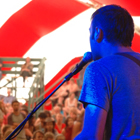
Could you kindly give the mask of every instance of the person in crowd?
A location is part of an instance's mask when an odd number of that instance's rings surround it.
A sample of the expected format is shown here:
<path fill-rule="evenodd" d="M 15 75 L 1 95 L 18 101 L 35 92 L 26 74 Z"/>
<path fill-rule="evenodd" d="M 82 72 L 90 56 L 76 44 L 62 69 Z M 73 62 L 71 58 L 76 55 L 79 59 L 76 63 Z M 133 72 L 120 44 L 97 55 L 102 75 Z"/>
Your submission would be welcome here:
<path fill-rule="evenodd" d="M 35 126 L 36 130 L 41 130 L 44 134 L 45 132 L 45 120 L 47 117 L 46 113 L 43 111 L 41 111 L 38 116 L 39 120 L 40 121 L 35 122 Z"/>
<path fill-rule="evenodd" d="M 44 140 L 55 140 L 55 137 L 53 133 L 51 132 L 46 132 L 44 136 Z"/>
<path fill-rule="evenodd" d="M 8 129 L 5 133 L 3 137 L 3 140 L 4 140 L 15 130 L 13 129 Z M 18 140 L 18 138 L 16 137 L 11 140 Z"/>
<path fill-rule="evenodd" d="M 55 106 L 58 102 L 59 99 L 59 104 L 63 104 L 63 103 L 65 99 L 66 98 L 67 98 L 69 93 L 68 86 L 68 82 L 66 81 L 55 93 L 50 99 L 52 102 L 53 106 Z M 60 101 L 61 101 L 61 102 L 60 103 Z"/>
<path fill-rule="evenodd" d="M 44 111 L 48 119 L 48 117 L 51 117 L 51 115 L 50 111 L 46 110 Z"/>
<path fill-rule="evenodd" d="M 58 134 L 55 138 L 55 140 L 65 140 L 65 136 L 62 134 Z"/>
<path fill-rule="evenodd" d="M 6 113 L 4 115 L 4 120 L 3 121 L 5 125 L 8 124 L 8 117 L 13 111 L 12 105 L 8 103 L 9 104 L 6 104 L 2 103 L 5 105 L 3 105 L 6 111 L 5 110 Z"/>
<path fill-rule="evenodd" d="M 21 110 L 24 109 L 26 109 L 27 111 L 26 112 L 28 113 L 28 106 L 26 104 L 22 104 L 21 106 Z"/>
<path fill-rule="evenodd" d="M 62 108 L 64 105 L 64 101 L 68 96 L 65 97 L 61 96 L 57 99 L 57 100 L 56 104 L 54 106 L 59 104 L 59 106 L 60 104 Z"/>
<path fill-rule="evenodd" d="M 63 115 L 64 114 L 63 109 L 63 105 L 58 103 L 56 105 L 60 107 L 60 113 Z"/>
<path fill-rule="evenodd" d="M 2 71 L 3 63 L 1 59 L 0 60 L 0 81 L 2 78 Z"/>
<path fill-rule="evenodd" d="M 65 118 L 66 117 L 68 113 L 70 108 L 72 107 L 76 107 L 77 109 L 77 104 L 78 102 L 76 98 L 75 97 L 75 93 L 74 92 L 70 92 L 69 96 L 65 101 L 65 105 L 63 109 L 64 113 Z"/>
<path fill-rule="evenodd" d="M 71 107 L 69 111 L 69 114 L 68 115 L 72 118 L 74 122 L 77 120 L 78 115 L 77 108 L 75 107 Z"/>
<path fill-rule="evenodd" d="M 12 129 L 14 129 L 24 120 L 26 116 L 22 113 L 20 111 L 20 105 L 18 101 L 16 100 L 12 102 L 12 105 L 13 111 L 8 117 L 8 124 L 12 126 Z M 28 123 L 26 123 L 24 127 L 18 135 L 17 136 L 17 140 L 26 140 L 25 129 L 24 128 L 28 128 Z"/>
<path fill-rule="evenodd" d="M 32 140 L 45 140 L 43 139 L 44 137 L 44 133 L 41 131 L 40 130 L 36 130 L 33 134 Z"/>
<path fill-rule="evenodd" d="M 27 140 L 30 140 L 32 138 L 33 134 L 33 133 L 35 130 L 35 126 L 34 125 L 35 121 L 35 117 L 33 114 L 32 117 L 29 119 L 28 123 L 28 125 L 29 123 L 28 128 L 25 128 L 25 132 Z M 28 110 L 26 108 L 22 108 L 21 111 L 27 118 L 28 112 Z"/>
<path fill-rule="evenodd" d="M 79 99 L 83 103 L 85 108 L 85 112 L 84 125 L 82 131 L 74 140 L 94 139 L 99 140 L 103 139 L 106 140 L 113 140 L 140 139 L 140 123 L 139 119 L 140 113 L 139 107 L 140 95 L 139 93 L 140 89 L 139 83 L 140 79 L 140 67 L 137 62 L 140 62 L 140 54 L 135 52 L 131 48 L 132 42 L 134 34 L 134 23 L 132 18 L 128 11 L 120 6 L 116 5 L 107 5 L 100 8 L 93 13 L 91 18 L 90 33 L 90 37 L 91 53 L 94 61 L 89 64 L 85 72 L 84 81 Z"/>
<path fill-rule="evenodd" d="M 23 78 L 23 87 L 25 87 L 25 80 L 28 78 L 26 77 L 32 76 L 33 72 L 32 73 L 33 68 L 33 64 L 31 62 L 30 58 L 28 57 L 27 56 L 26 61 L 24 65 L 22 65 L 21 69 L 21 73 L 20 74 Z"/>
<path fill-rule="evenodd" d="M 64 135 L 66 140 L 72 140 L 72 131 L 74 123 L 73 119 L 72 118 L 68 116 L 65 121 L 65 123 L 66 127 L 62 130 L 62 134 Z"/>
<path fill-rule="evenodd" d="M 33 116 L 29 119 L 29 127 L 28 127 L 32 134 L 33 134 L 35 130 L 35 126 L 34 125 L 36 120 L 35 115 L 31 115 Z"/>
<path fill-rule="evenodd" d="M 3 113 L 1 114 L 6 115 L 7 113 L 7 111 L 4 103 L 3 100 L 0 100 L 0 113 Z"/>
<path fill-rule="evenodd" d="M 47 132 L 51 132 L 56 136 L 58 134 L 56 130 L 55 129 L 55 120 L 52 118 L 46 118 L 45 123 L 45 134 Z"/>
<path fill-rule="evenodd" d="M 10 104 L 15 100 L 17 99 L 15 97 L 11 95 L 11 89 L 9 88 L 7 88 L 7 96 L 4 97 L 3 100 L 5 104 Z"/>
<path fill-rule="evenodd" d="M 61 133 L 63 128 L 65 127 L 65 123 L 63 123 L 63 115 L 61 113 L 57 113 L 56 115 L 55 128 L 59 134 L 60 133 Z"/>
<path fill-rule="evenodd" d="M 26 116 L 28 115 L 28 109 L 24 108 L 21 108 L 20 111 L 21 112 Z"/>
<path fill-rule="evenodd" d="M 69 80 L 68 89 L 69 93 L 73 93 L 71 92 L 75 93 L 76 98 L 78 96 L 80 96 L 78 94 L 80 90 L 79 86 L 78 85 L 75 81 L 74 78 L 72 78 Z"/>
<path fill-rule="evenodd" d="M 5 133 L 8 129 L 12 129 L 12 126 L 7 124 L 3 126 L 2 133 L 4 137 Z"/>
<path fill-rule="evenodd" d="M 51 116 L 55 119 L 53 120 L 56 120 L 56 114 L 61 113 L 61 107 L 57 105 L 55 105 L 52 110 L 51 112 Z"/>
<path fill-rule="evenodd" d="M 47 110 L 42 111 L 44 112 L 43 115 L 45 112 L 46 116 L 45 119 L 49 117 L 51 117 L 51 112 Z M 36 126 L 40 124 L 40 118 L 38 117 L 35 122 L 34 126 Z"/>

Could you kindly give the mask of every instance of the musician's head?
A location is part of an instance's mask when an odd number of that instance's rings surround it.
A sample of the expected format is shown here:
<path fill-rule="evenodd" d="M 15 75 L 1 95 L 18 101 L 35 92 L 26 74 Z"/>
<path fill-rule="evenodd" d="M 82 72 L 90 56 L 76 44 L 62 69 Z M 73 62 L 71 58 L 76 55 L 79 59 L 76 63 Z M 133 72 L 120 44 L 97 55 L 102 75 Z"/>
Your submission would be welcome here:
<path fill-rule="evenodd" d="M 95 49 L 91 47 L 101 45 L 102 42 L 106 42 L 112 44 L 114 45 L 112 46 L 117 46 L 130 47 L 132 43 L 132 41 L 134 34 L 134 25 L 133 20 L 131 16 L 126 9 L 123 8 L 117 5 L 109 5 L 102 7 L 94 12 L 92 15 L 91 20 L 90 33 L 90 37 L 91 49 Z M 94 51 L 96 50 L 91 50 Z"/>

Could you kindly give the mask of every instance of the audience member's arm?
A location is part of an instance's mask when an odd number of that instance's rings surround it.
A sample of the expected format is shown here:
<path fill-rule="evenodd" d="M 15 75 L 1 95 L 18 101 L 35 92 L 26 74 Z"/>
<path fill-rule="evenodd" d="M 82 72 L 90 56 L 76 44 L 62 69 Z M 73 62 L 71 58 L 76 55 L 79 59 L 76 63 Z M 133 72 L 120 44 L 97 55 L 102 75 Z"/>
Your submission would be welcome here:
<path fill-rule="evenodd" d="M 75 123 L 74 124 L 72 132 L 72 139 L 73 139 L 82 131 L 83 127 L 84 118 L 85 110 L 83 107 Z"/>
<path fill-rule="evenodd" d="M 40 123 L 40 118 L 37 118 L 34 125 L 36 128 Z"/>
<path fill-rule="evenodd" d="M 0 109 L 6 116 L 7 112 L 5 106 L 2 100 L 0 102 Z"/>
<path fill-rule="evenodd" d="M 76 121 L 74 124 L 72 132 L 72 139 L 73 139 L 81 132 L 82 122 Z"/>

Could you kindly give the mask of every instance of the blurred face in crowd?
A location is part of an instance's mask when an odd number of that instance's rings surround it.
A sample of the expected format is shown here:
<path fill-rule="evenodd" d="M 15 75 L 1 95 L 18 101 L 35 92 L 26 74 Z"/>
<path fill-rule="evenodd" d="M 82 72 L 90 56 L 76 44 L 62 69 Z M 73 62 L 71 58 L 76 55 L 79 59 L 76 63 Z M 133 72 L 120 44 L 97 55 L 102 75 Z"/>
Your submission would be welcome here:
<path fill-rule="evenodd" d="M 70 99 L 74 99 L 75 98 L 75 94 L 73 93 L 74 92 L 70 93 L 70 97 L 69 95 Z"/>
<path fill-rule="evenodd" d="M 9 97 L 11 93 L 11 89 L 7 89 L 7 94 Z"/>
<path fill-rule="evenodd" d="M 68 121 L 68 127 L 72 127 L 74 122 L 72 118 L 69 118 Z"/>
<path fill-rule="evenodd" d="M 41 126 L 44 127 L 45 125 L 45 119 L 44 118 L 40 118 Z"/>
<path fill-rule="evenodd" d="M 46 112 L 47 117 L 51 117 L 51 116 L 50 112 Z"/>
<path fill-rule="evenodd" d="M 26 63 L 29 63 L 30 62 L 30 58 L 28 56 L 26 59 Z"/>
<path fill-rule="evenodd" d="M 62 113 L 61 115 L 60 113 L 56 115 L 56 120 L 58 123 L 62 123 L 63 119 Z"/>
<path fill-rule="evenodd" d="M 60 113 L 61 109 L 59 106 L 55 106 L 54 108 L 54 112 L 55 114 Z"/>
<path fill-rule="evenodd" d="M 14 112 L 18 112 L 19 110 L 19 103 L 18 102 L 14 102 L 12 105 L 13 109 Z"/>
<path fill-rule="evenodd" d="M 39 132 L 37 132 L 36 137 L 32 140 L 43 140 L 43 134 Z"/>
<path fill-rule="evenodd" d="M 32 119 L 32 124 L 35 124 L 36 120 L 36 118 L 34 116 Z"/>
<path fill-rule="evenodd" d="M 77 115 L 76 110 L 70 110 L 69 115 L 74 121 L 77 119 Z"/>
<path fill-rule="evenodd" d="M 50 132 L 52 132 L 54 128 L 53 122 L 46 122 L 45 129 Z"/>

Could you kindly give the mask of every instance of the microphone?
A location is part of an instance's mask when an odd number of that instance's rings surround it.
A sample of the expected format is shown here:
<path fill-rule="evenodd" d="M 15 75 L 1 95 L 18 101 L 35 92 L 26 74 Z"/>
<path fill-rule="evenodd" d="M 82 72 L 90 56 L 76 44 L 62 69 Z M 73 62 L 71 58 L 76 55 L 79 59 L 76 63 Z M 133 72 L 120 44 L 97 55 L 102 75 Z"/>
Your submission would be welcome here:
<path fill-rule="evenodd" d="M 72 75 L 73 75 L 77 74 L 80 70 L 82 70 L 83 67 L 88 63 L 92 61 L 93 61 L 92 53 L 90 52 L 86 52 L 83 57 L 79 64 L 78 63 L 72 73 Z"/>

